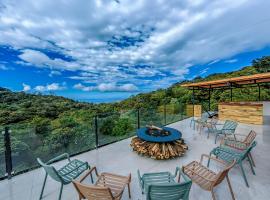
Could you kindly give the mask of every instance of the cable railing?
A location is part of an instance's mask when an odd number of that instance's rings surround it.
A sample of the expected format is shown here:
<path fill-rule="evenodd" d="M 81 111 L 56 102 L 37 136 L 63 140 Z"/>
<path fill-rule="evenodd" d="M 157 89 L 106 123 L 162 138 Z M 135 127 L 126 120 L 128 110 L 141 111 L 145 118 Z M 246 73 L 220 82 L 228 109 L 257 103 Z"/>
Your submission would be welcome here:
<path fill-rule="evenodd" d="M 66 152 L 71 155 L 75 155 L 107 145 L 136 135 L 136 129 L 146 126 L 148 124 L 153 124 L 159 126 L 164 126 L 187 118 L 185 105 L 178 104 L 172 104 L 162 105 L 158 107 L 134 109 L 110 113 L 102 113 L 94 116 L 87 120 L 79 121 L 70 116 L 65 116 L 55 122 L 48 125 L 37 120 L 36 124 L 30 123 L 23 123 L 13 124 L 1 127 L 0 142 L 0 179 L 8 178 L 28 171 L 39 167 L 35 159 L 39 157 L 43 160 L 47 160 L 60 154 Z"/>

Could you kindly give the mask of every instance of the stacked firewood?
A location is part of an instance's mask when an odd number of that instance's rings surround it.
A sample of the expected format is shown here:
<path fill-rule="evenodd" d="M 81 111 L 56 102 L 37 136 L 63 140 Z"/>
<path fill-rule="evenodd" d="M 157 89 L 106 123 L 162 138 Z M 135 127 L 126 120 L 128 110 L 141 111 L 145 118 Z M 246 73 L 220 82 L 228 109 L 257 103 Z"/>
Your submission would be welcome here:
<path fill-rule="evenodd" d="M 130 144 L 134 151 L 138 153 L 143 155 L 148 156 L 154 159 L 168 159 L 176 157 L 182 156 L 188 148 L 188 146 L 184 143 L 183 139 L 176 140 L 172 142 L 160 143 L 151 142 L 145 141 L 137 137 L 134 137 L 131 142 L 131 144 Z"/>

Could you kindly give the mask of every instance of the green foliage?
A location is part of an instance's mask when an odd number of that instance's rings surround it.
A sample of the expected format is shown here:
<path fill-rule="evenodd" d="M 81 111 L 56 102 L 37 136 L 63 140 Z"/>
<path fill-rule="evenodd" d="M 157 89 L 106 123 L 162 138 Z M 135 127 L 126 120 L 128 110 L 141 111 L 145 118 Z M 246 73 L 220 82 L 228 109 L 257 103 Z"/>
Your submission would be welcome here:
<path fill-rule="evenodd" d="M 131 124 L 132 124 L 130 120 L 131 119 L 125 118 L 119 118 L 116 122 L 114 128 L 113 126 L 112 135 L 115 136 L 121 136 L 125 135 L 131 131 L 132 131 L 133 128 Z"/>
<path fill-rule="evenodd" d="M 99 121 L 98 125 L 100 126 L 99 132 L 104 135 L 112 135 L 112 131 L 115 125 L 117 120 L 118 120 L 118 117 L 114 115 L 110 116 L 109 116 L 105 118 L 101 118 Z"/>
<path fill-rule="evenodd" d="M 44 118 L 37 116 L 36 116 L 32 119 L 31 124 L 35 129 L 36 134 L 44 134 L 48 133 L 50 124 L 50 120 L 48 118 Z"/>
<path fill-rule="evenodd" d="M 252 62 L 252 64 L 258 72 L 262 73 L 266 72 L 270 72 L 270 56 L 263 56 L 263 57 L 256 59 L 255 58 Z"/>

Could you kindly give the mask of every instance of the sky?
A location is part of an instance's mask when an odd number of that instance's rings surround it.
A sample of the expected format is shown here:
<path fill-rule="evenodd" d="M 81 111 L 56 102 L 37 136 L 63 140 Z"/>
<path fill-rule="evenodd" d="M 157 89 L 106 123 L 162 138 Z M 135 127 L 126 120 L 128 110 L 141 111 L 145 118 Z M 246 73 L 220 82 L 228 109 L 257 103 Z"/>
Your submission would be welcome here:
<path fill-rule="evenodd" d="M 171 84 L 198 76 L 204 77 L 210 74 L 226 72 L 240 69 L 251 64 L 252 60 L 259 57 L 270 55 L 270 1 L 260 0 L 180 0 L 157 0 L 153 1 L 147 0 L 47 0 L 0 0 L 0 86 L 16 91 L 23 91 L 29 93 L 56 94 L 81 101 L 98 102 L 110 102 L 122 100 L 136 94 L 169 87 Z"/>

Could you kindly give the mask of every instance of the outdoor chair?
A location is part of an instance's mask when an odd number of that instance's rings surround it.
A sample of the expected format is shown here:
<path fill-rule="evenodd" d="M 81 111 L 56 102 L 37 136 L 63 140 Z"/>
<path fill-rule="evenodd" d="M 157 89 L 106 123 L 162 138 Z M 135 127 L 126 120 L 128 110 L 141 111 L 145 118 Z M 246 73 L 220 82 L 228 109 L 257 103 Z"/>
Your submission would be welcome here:
<path fill-rule="evenodd" d="M 227 147 L 241 151 L 243 151 L 247 149 L 255 139 L 257 134 L 256 133 L 255 131 L 251 130 L 248 135 L 236 134 L 234 134 L 236 138 L 232 137 L 226 137 L 222 140 L 220 145 L 224 147 Z M 247 155 L 250 156 L 251 161 L 254 167 L 255 167 L 255 163 L 250 151 L 250 153 Z"/>
<path fill-rule="evenodd" d="M 197 130 L 199 129 L 200 125 L 205 123 L 206 122 L 207 122 L 209 115 L 207 113 L 203 113 L 205 114 L 202 114 L 200 118 L 198 118 L 192 117 L 191 121 L 190 122 L 190 127 L 191 127 L 193 123 L 193 128 L 195 131 L 195 127 L 197 124 Z"/>
<path fill-rule="evenodd" d="M 241 152 L 238 151 L 230 148 L 218 147 L 214 148 L 210 153 L 210 155 L 215 155 L 217 158 L 222 160 L 228 163 L 231 162 L 233 161 L 231 160 L 236 160 L 236 164 L 237 164 L 240 166 L 242 174 L 243 177 L 247 187 L 249 187 L 249 185 L 246 176 L 243 166 L 243 161 L 247 159 L 250 165 L 252 173 L 255 175 L 255 173 L 252 162 L 249 156 L 248 156 L 253 148 L 256 146 L 256 141 L 253 141 L 251 145 L 245 150 L 244 150 Z M 208 166 L 210 161 L 209 159 Z"/>
<path fill-rule="evenodd" d="M 101 199 L 104 200 L 119 200 L 121 199 L 126 186 L 128 186 L 128 190 L 129 198 L 131 198 L 130 190 L 131 174 L 127 176 L 123 176 L 109 173 L 101 173 L 99 176 L 96 167 L 93 167 L 82 177 L 80 181 L 73 181 L 74 186 L 76 189 L 79 195 L 79 200 L 85 199 L 90 200 L 97 200 Z M 83 182 L 90 174 L 92 178 L 92 173 L 94 170 L 97 177 L 97 182 L 93 185 L 84 184 Z"/>
<path fill-rule="evenodd" d="M 60 192 L 58 198 L 58 200 L 60 200 L 62 195 L 63 185 L 66 185 L 72 182 L 72 180 L 73 180 L 79 176 L 85 171 L 90 168 L 90 167 L 87 162 L 84 162 L 76 159 L 72 160 L 70 160 L 69 154 L 65 153 L 52 159 L 45 163 L 39 158 L 37 158 L 38 163 L 43 167 L 46 173 L 41 192 L 39 199 L 40 200 L 42 199 L 43 194 L 46 182 L 48 175 L 54 180 L 60 183 L 61 185 Z M 68 163 L 64 166 L 58 170 L 54 167 L 49 164 L 51 164 L 56 161 L 60 160 L 65 158 L 68 160 Z"/>
<path fill-rule="evenodd" d="M 180 168 L 177 167 L 174 175 L 173 175 L 169 172 L 146 173 L 141 176 L 139 169 L 138 172 L 138 177 L 140 186 L 143 194 L 145 193 L 146 195 L 146 200 L 161 200 L 159 199 L 166 200 L 188 200 L 189 198 L 189 193 L 192 183 L 190 179 L 184 175 Z M 176 183 L 175 179 L 177 175 L 179 171 L 178 180 Z M 180 183 L 180 177 L 183 177 L 183 182 Z"/>
<path fill-rule="evenodd" d="M 216 200 L 213 189 L 218 185 L 226 178 L 232 198 L 234 200 L 235 200 L 234 194 L 232 188 L 228 175 L 229 170 L 234 166 L 236 161 L 234 160 L 229 164 L 223 161 L 208 155 L 202 153 L 200 162 L 194 161 L 193 161 L 187 165 L 182 168 L 184 173 L 195 183 L 197 184 L 203 189 L 211 192 L 213 200 Z M 205 157 L 209 159 L 209 160 L 213 160 L 220 164 L 221 164 L 222 168 L 218 173 L 215 172 L 209 168 L 203 165 L 203 158 Z"/>
<path fill-rule="evenodd" d="M 209 119 L 204 122 L 203 121 L 200 125 L 200 129 L 199 133 L 201 133 L 201 131 L 205 128 L 215 128 L 218 121 L 218 118 L 213 116 L 209 121 Z M 208 136 L 207 138 L 209 138 L 209 133 Z"/>
<path fill-rule="evenodd" d="M 217 129 L 216 125 L 222 125 L 220 124 L 215 124 L 214 126 L 210 126 L 206 127 L 208 128 L 208 139 L 210 133 L 214 133 L 215 135 L 215 144 L 216 144 L 218 136 L 222 135 L 226 137 L 228 135 L 233 135 L 235 138 L 234 133 L 237 127 L 238 123 L 234 121 L 226 120 L 221 129 Z"/>

